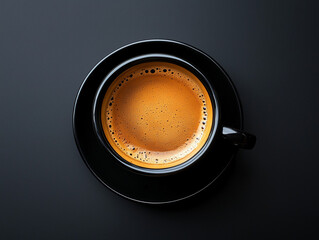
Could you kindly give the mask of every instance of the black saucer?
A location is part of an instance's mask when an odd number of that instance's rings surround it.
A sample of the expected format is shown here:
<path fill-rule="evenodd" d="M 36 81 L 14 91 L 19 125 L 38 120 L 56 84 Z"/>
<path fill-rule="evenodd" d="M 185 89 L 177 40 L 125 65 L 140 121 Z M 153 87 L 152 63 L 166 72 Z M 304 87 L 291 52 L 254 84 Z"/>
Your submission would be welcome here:
<path fill-rule="evenodd" d="M 135 57 L 143 54 L 160 53 L 173 55 L 184 59 L 191 63 L 203 73 L 211 83 L 219 98 L 221 114 L 220 113 L 221 120 L 225 126 L 240 129 L 242 129 L 242 114 L 240 102 L 235 89 L 230 79 L 222 68 L 211 58 L 202 52 L 186 44 L 169 40 L 147 40 L 128 45 L 114 52 L 106 57 L 94 67 L 81 86 L 75 101 L 73 113 L 73 130 L 77 146 L 85 163 L 95 176 L 107 187 L 122 196 L 138 202 L 158 204 L 178 201 L 189 197 L 201 191 L 216 181 L 228 166 L 237 152 L 237 148 L 222 141 L 218 141 L 206 151 L 204 157 L 206 161 L 199 162 L 195 162 L 191 168 L 173 175 L 151 176 L 134 172 L 113 158 L 111 154 L 101 145 L 96 136 L 93 129 L 92 118 L 92 107 L 94 98 L 98 88 L 108 73 L 115 67 L 129 58 Z M 212 161 L 207 161 L 209 157 Z"/>

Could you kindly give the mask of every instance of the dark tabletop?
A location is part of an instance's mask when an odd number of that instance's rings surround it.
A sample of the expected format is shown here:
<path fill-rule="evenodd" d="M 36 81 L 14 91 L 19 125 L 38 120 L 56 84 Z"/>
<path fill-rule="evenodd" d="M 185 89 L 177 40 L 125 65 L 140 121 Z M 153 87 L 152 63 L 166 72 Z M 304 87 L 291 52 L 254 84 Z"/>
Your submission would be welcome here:
<path fill-rule="evenodd" d="M 2 1 L 0 6 L 0 239 L 232 239 L 318 239 L 319 211 L 318 141 L 319 131 L 319 59 L 318 5 L 313 1 L 178 1 L 42 1 Z M 257 135 L 256 148 L 250 151 L 241 150 L 228 174 L 218 187 L 209 189 L 191 201 L 164 207 L 155 207 L 131 202 L 115 194 L 99 183 L 83 163 L 75 144 L 72 129 L 72 111 L 74 99 L 82 82 L 93 66 L 105 56 L 119 47 L 135 41 L 150 38 L 165 38 L 179 40 L 198 47 L 216 59 L 226 70 L 235 84 L 240 95 L 244 109 L 245 129 Z"/>

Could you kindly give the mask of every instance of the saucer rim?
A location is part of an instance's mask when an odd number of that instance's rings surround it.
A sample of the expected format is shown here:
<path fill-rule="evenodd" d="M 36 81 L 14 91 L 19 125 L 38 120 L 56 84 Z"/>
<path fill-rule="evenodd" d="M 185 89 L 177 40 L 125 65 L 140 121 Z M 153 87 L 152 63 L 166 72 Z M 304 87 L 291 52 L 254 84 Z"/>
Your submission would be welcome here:
<path fill-rule="evenodd" d="M 86 165 L 97 179 L 105 186 L 112 191 L 121 196 L 125 198 L 136 202 L 156 205 L 157 204 L 167 204 L 181 201 L 182 200 L 187 199 L 201 192 L 207 188 L 211 185 L 216 182 L 229 166 L 230 166 L 238 151 L 236 148 L 225 166 L 213 180 L 212 180 L 206 185 L 197 191 L 193 193 L 183 197 L 167 201 L 146 201 L 130 197 L 118 191 L 111 187 L 102 179 L 98 175 L 91 167 L 87 158 L 81 148 L 79 139 L 75 124 L 76 112 L 78 101 L 82 91 L 85 86 L 91 75 L 101 63 L 111 56 L 121 51 L 121 50 L 132 46 L 150 42 L 167 42 L 184 46 L 190 48 L 204 56 L 215 64 L 219 68 L 226 78 L 231 87 L 236 99 L 236 103 L 239 111 L 239 120 L 240 129 L 244 128 L 243 127 L 243 114 L 242 105 L 237 91 L 232 81 L 224 69 L 211 57 L 202 51 L 188 44 L 178 41 L 166 39 L 148 39 L 131 43 L 124 46 L 112 52 L 105 57 L 97 63 L 87 75 L 85 79 L 82 83 L 78 90 L 73 106 L 72 117 L 72 121 L 73 133 L 76 144 L 82 158 Z"/>

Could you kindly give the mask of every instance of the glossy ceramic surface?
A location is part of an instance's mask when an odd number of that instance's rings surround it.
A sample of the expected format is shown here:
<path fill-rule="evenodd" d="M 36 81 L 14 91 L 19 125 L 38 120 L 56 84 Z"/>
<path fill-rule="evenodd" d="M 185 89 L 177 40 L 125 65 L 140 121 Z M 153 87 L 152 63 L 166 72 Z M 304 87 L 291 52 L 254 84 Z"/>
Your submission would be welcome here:
<path fill-rule="evenodd" d="M 136 201 L 155 204 L 172 202 L 187 198 L 199 192 L 216 181 L 229 164 L 237 152 L 237 148 L 224 139 L 222 126 L 238 129 L 242 129 L 242 114 L 240 102 L 235 89 L 230 79 L 220 66 L 211 58 L 197 49 L 183 43 L 169 40 L 147 40 L 128 45 L 112 53 L 95 66 L 83 83 L 76 98 L 73 114 L 73 126 L 76 143 L 84 161 L 95 176 L 106 186 L 122 196 Z M 137 171 L 122 164 L 105 148 L 96 135 L 93 122 L 93 107 L 97 92 L 107 75 L 116 67 L 131 58 L 135 58 L 142 55 L 155 53 L 173 56 L 184 60 L 203 73 L 211 85 L 218 98 L 220 115 L 219 120 L 220 124 L 213 141 L 196 161 L 186 168 L 173 174 L 160 174 L 154 175 Z"/>

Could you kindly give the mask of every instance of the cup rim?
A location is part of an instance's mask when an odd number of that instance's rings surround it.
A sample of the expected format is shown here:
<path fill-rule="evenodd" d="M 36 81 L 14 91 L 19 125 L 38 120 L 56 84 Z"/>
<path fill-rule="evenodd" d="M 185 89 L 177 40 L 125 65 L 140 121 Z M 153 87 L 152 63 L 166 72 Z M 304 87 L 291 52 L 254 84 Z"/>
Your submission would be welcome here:
<path fill-rule="evenodd" d="M 93 127 L 95 134 L 104 148 L 120 163 L 138 173 L 156 175 L 170 174 L 178 172 L 190 167 L 201 158 L 207 149 L 211 147 L 214 141 L 216 134 L 220 128 L 219 124 L 220 120 L 219 105 L 217 96 L 210 82 L 202 72 L 198 70 L 195 66 L 183 59 L 173 55 L 167 54 L 151 53 L 153 54 L 145 54 L 130 58 L 124 61 L 107 74 L 96 92 L 93 103 Z M 151 61 L 158 61 L 174 63 L 190 71 L 199 79 L 206 89 L 209 95 L 211 101 L 214 114 L 213 113 L 212 126 L 209 135 L 203 146 L 198 151 L 194 156 L 182 163 L 172 167 L 156 169 L 141 167 L 129 162 L 120 156 L 113 148 L 108 141 L 103 130 L 100 118 L 101 114 L 101 106 L 106 92 L 111 83 L 115 80 L 118 75 L 130 67 L 143 62 L 149 62 Z"/>

